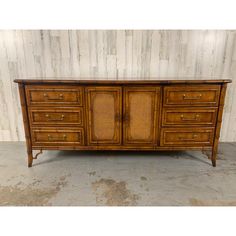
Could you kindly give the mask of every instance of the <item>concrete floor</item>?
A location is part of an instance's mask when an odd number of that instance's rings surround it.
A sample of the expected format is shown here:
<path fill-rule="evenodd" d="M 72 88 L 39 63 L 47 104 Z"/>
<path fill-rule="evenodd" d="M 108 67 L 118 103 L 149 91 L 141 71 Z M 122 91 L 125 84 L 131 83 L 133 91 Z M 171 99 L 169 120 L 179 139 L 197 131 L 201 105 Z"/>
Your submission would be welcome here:
<path fill-rule="evenodd" d="M 217 167 L 213 168 L 206 155 L 199 151 L 177 152 L 90 152 L 68 151 L 45 151 L 35 160 L 32 168 L 27 168 L 25 143 L 21 142 L 1 142 L 0 147 L 0 206 L 101 206 L 107 205 L 116 206 L 128 205 L 149 206 L 175 206 L 236 205 L 236 143 L 220 143 Z"/>

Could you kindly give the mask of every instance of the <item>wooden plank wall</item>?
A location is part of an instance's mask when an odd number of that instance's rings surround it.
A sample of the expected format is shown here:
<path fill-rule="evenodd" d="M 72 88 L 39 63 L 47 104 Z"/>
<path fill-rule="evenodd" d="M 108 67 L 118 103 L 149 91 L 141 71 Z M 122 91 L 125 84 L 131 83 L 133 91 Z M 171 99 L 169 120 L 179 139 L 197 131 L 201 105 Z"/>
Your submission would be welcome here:
<path fill-rule="evenodd" d="M 203 77 L 232 78 L 233 82 L 229 87 L 227 95 L 221 135 L 221 141 L 236 141 L 236 31 L 190 30 L 134 30 L 94 30 L 90 31 L 86 30 L 65 30 L 61 31 L 41 30 L 10 30 L 0 32 L 0 141 L 13 141 L 24 140 L 23 124 L 17 87 L 12 81 L 16 78 L 43 77 L 102 77 L 125 78 L 134 77 L 142 79 L 149 77 L 174 77 L 178 78 L 199 76 Z"/>

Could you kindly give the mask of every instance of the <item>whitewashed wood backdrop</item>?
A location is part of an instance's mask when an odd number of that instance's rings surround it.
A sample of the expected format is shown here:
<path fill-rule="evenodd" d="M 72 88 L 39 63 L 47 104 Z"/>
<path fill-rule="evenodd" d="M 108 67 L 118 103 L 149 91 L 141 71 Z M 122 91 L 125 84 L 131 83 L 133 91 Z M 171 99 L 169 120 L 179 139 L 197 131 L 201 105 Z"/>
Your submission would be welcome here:
<path fill-rule="evenodd" d="M 236 141 L 236 31 L 192 30 L 141 30 L 137 31 L 129 30 L 75 30 L 9 30 L 0 32 L 0 141 L 15 141 L 24 140 L 23 125 L 17 85 L 12 81 L 17 78 L 44 77 L 86 77 L 95 78 L 99 77 L 125 79 L 132 77 L 143 79 L 150 77 L 175 77 L 179 79 L 183 77 L 202 77 L 233 78 L 233 83 L 229 87 L 226 99 L 221 136 L 221 141 Z"/>

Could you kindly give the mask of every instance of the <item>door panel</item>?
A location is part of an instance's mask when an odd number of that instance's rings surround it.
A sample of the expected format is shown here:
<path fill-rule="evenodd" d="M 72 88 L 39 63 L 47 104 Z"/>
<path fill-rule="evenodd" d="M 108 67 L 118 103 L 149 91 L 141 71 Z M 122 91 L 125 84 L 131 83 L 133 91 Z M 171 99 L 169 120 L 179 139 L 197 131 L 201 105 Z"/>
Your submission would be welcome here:
<path fill-rule="evenodd" d="M 121 134 L 122 128 L 121 124 L 122 106 L 122 91 L 121 87 L 88 87 L 86 90 L 87 97 L 88 115 L 89 124 L 88 125 L 88 144 L 110 144 L 112 145 L 117 144 L 117 145 L 121 144 Z"/>
<path fill-rule="evenodd" d="M 156 145 L 157 141 L 157 129 L 159 109 L 160 91 L 160 87 L 143 87 L 145 88 L 137 87 L 129 87 L 124 89 L 124 114 L 123 118 L 124 136 L 124 144 L 128 144 L 128 145 L 141 143 L 140 144 Z"/>

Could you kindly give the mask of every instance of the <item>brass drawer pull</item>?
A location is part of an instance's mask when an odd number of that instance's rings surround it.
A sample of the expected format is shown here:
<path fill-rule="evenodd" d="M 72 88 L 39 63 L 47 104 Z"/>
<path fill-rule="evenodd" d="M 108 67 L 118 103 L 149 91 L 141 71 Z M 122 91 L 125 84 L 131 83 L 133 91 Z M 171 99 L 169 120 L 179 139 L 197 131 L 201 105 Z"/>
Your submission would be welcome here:
<path fill-rule="evenodd" d="M 59 96 L 57 97 L 48 97 L 50 96 L 46 93 L 44 93 L 43 96 L 48 100 L 63 100 L 64 98 L 63 94 L 59 94 Z"/>
<path fill-rule="evenodd" d="M 197 113 L 194 118 L 185 118 L 183 114 L 180 116 L 182 121 L 197 121 L 199 117 L 199 116 Z"/>
<path fill-rule="evenodd" d="M 67 135 L 65 133 L 62 137 L 56 138 L 55 138 L 50 135 L 48 135 L 48 140 L 51 141 L 65 141 L 67 139 Z"/>
<path fill-rule="evenodd" d="M 197 95 L 199 96 L 193 97 L 187 97 L 186 94 L 183 94 L 183 99 L 186 100 L 197 100 L 201 99 L 202 95 L 202 94 Z"/>
<path fill-rule="evenodd" d="M 186 138 L 179 136 L 179 139 L 182 141 L 195 141 L 198 136 L 198 135 L 195 134 L 191 137 L 193 138 Z"/>
<path fill-rule="evenodd" d="M 63 121 L 65 117 L 64 113 L 63 115 L 62 113 L 61 117 L 57 118 L 50 118 L 50 116 L 51 115 L 47 114 L 44 116 L 46 117 L 48 121 Z"/>

